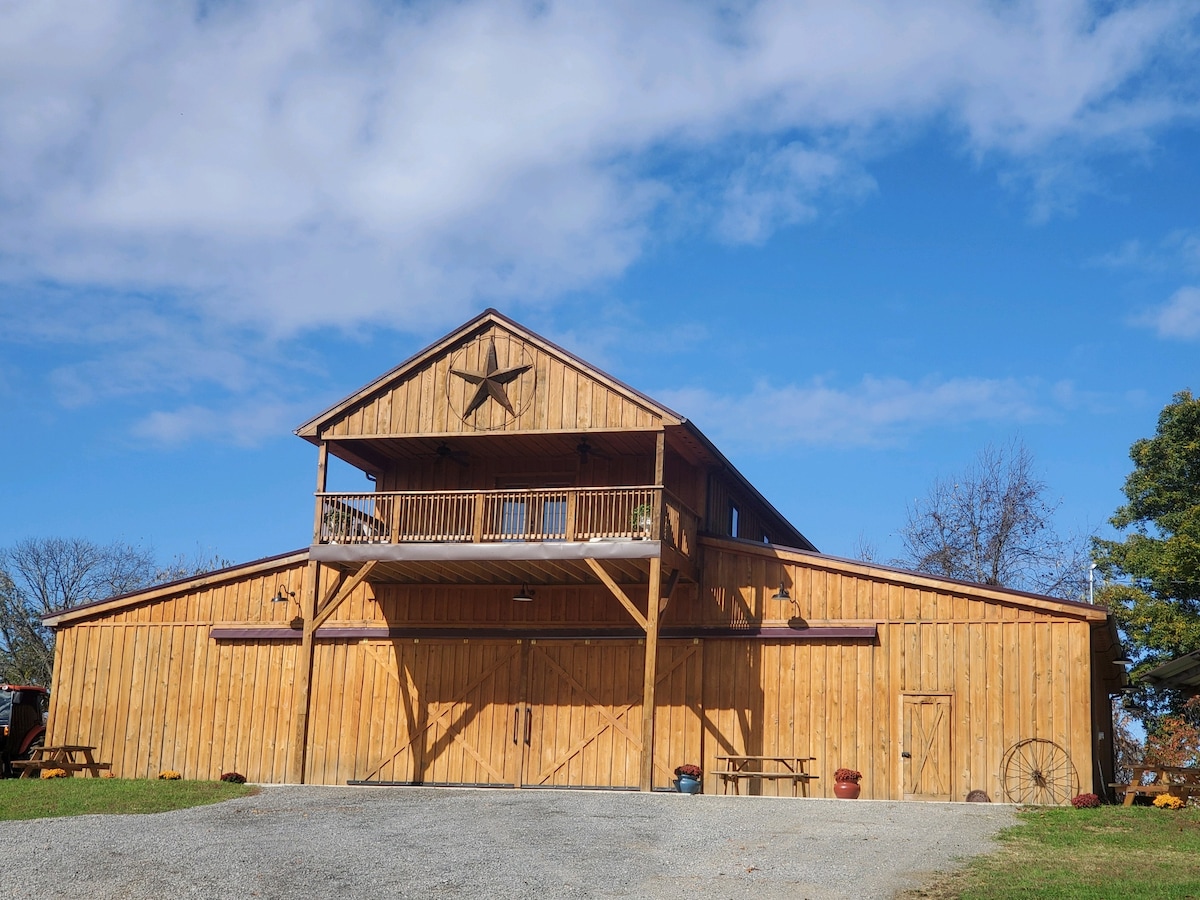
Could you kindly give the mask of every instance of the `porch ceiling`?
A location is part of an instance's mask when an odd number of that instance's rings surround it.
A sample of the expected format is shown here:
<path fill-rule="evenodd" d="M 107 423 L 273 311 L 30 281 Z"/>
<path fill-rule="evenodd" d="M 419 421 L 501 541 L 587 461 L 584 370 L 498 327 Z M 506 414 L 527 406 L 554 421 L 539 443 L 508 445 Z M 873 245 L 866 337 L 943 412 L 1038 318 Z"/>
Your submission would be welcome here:
<path fill-rule="evenodd" d="M 507 432 L 461 433 L 415 436 L 380 436 L 328 437 L 329 449 L 332 454 L 354 465 L 373 470 L 383 470 L 389 463 L 439 459 L 439 447 L 444 445 L 452 452 L 457 463 L 468 466 L 475 460 L 502 457 L 553 458 L 579 455 L 579 445 L 586 440 L 590 454 L 599 457 L 641 456 L 654 453 L 655 440 L 653 430 L 624 431 L 532 432 L 517 433 Z"/>

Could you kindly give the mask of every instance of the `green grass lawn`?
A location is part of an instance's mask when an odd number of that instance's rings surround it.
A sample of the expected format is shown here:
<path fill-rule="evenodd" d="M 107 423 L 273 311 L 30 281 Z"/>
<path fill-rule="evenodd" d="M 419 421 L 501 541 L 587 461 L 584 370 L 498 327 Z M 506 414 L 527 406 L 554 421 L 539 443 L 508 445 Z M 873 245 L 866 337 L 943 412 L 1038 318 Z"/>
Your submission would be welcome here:
<path fill-rule="evenodd" d="M 173 781 L 90 778 L 0 780 L 0 820 L 12 820 L 96 814 L 135 814 L 154 813 L 215 803 L 258 792 L 256 787 L 216 781 Z"/>
<path fill-rule="evenodd" d="M 922 890 L 905 894 L 909 898 L 961 898 L 965 900 L 1000 900 L 1004 898 L 1069 898 L 1075 900 L 1119 900 L 1200 898 L 1200 809 L 1190 808 L 1177 812 L 1145 807 L 1110 806 L 1086 811 L 1070 808 L 1030 809 L 1019 813 L 1020 824 L 1000 834 L 1001 849 L 993 855 L 975 860 L 965 871 L 944 877 Z"/>

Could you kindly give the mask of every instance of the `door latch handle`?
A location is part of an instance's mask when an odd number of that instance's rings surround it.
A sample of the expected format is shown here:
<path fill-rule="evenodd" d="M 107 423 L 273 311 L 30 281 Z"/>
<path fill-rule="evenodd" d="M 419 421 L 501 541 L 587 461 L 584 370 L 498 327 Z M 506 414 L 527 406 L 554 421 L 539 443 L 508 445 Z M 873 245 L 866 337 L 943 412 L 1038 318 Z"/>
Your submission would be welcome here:
<path fill-rule="evenodd" d="M 911 759 L 911 753 L 907 751 L 902 751 L 901 756 L 906 759 Z"/>
<path fill-rule="evenodd" d="M 518 732 L 520 717 L 520 707 L 514 707 L 514 715 L 512 735 L 512 741 L 514 745 L 518 743 Z"/>
<path fill-rule="evenodd" d="M 526 716 L 525 721 L 526 725 L 525 732 L 525 744 L 529 746 L 531 742 L 532 726 L 532 712 L 531 707 L 526 707 Z"/>

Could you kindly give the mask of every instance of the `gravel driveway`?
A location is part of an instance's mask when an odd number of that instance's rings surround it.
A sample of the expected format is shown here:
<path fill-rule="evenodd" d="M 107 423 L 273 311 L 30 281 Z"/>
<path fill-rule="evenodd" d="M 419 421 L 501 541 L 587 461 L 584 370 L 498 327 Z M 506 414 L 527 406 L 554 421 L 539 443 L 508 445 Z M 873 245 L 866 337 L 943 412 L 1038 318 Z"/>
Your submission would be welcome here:
<path fill-rule="evenodd" d="M 817 800 L 578 791 L 272 786 L 258 795 L 216 805 L 147 816 L 97 816 L 0 823 L 4 844 L 13 849 L 0 871 L 0 897 L 127 898 L 226 897 L 303 898 L 483 897 L 494 898 L 883 898 L 919 884 L 930 871 L 955 867 L 971 855 L 990 852 L 995 831 L 1014 823 L 1013 807 L 999 805 Z"/>

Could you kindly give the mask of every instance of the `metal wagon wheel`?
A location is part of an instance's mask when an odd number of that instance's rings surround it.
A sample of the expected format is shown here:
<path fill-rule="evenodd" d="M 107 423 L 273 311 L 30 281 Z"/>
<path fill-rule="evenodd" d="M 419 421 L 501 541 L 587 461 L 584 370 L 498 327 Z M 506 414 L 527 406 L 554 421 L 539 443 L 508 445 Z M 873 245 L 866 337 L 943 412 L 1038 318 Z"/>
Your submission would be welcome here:
<path fill-rule="evenodd" d="M 1001 777 L 1005 795 L 1010 802 L 1039 805 L 1063 805 L 1079 793 L 1079 777 L 1068 753 L 1058 744 L 1047 739 L 1031 738 L 1012 745 L 1006 752 L 1001 765 Z"/>

